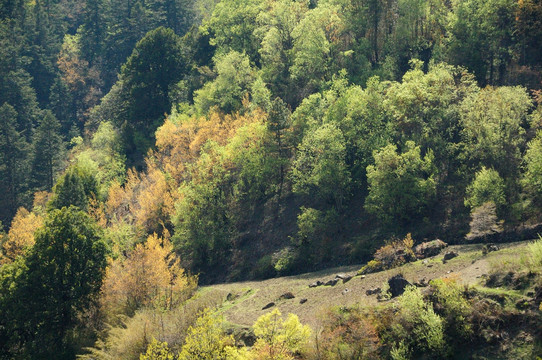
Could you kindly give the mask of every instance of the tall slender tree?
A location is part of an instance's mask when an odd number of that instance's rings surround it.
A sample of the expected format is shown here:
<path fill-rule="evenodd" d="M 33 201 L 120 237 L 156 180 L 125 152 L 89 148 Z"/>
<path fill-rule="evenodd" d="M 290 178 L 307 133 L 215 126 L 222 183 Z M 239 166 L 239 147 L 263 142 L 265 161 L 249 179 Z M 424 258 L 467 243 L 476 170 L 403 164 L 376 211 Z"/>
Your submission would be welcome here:
<path fill-rule="evenodd" d="M 24 173 L 27 155 L 27 144 L 24 138 L 16 129 L 17 119 L 17 113 L 11 105 L 4 103 L 0 108 L 0 205 L 0 220 L 8 224 L 20 204 L 20 195 L 23 189 L 24 179 Z"/>
<path fill-rule="evenodd" d="M 39 126 L 34 134 L 33 143 L 32 173 L 34 185 L 37 189 L 41 189 L 49 191 L 52 189 L 54 182 L 54 174 L 61 163 L 63 144 L 62 138 L 60 135 L 60 124 L 51 111 L 47 110 L 44 116 L 40 122 Z"/>

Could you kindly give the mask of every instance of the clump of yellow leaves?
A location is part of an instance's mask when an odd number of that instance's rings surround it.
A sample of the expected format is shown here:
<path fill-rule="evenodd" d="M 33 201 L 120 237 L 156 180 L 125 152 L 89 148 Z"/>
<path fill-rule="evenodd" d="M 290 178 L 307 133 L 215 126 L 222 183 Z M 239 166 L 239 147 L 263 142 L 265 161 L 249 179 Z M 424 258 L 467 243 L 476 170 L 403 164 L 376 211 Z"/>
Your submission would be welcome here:
<path fill-rule="evenodd" d="M 172 309 L 190 297 L 197 286 L 197 276 L 188 276 L 180 265 L 180 260 L 173 251 L 173 247 L 170 241 L 154 234 L 149 236 L 145 244 L 138 244 L 126 257 L 122 256 L 110 262 L 102 289 L 102 306 L 108 315 L 124 314 L 131 316 L 138 308 L 149 307 L 161 309 Z"/>

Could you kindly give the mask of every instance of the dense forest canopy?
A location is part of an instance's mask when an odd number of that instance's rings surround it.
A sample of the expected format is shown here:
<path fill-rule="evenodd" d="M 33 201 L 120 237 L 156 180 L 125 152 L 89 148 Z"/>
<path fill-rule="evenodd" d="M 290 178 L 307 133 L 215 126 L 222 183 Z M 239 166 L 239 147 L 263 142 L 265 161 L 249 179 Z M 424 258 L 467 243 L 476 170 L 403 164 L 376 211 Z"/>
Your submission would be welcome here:
<path fill-rule="evenodd" d="M 198 281 L 208 283 L 291 274 L 341 264 L 362 262 L 387 241 L 412 233 L 415 239 L 440 239 L 457 242 L 540 223 L 542 217 L 542 1 L 538 0 L 264 0 L 7 0 L 0 3 L 0 333 L 0 350 L 6 357 L 71 356 L 89 344 L 106 323 L 117 323 L 119 314 L 132 316 L 145 305 L 171 309 L 190 297 Z M 137 265 L 141 263 L 151 282 L 140 288 L 130 283 L 139 277 Z M 21 309 L 13 304 L 19 299 L 28 299 Z M 215 326 L 212 316 L 199 326 Z M 77 254 L 65 253 L 66 247 L 77 247 Z M 62 284 L 50 283 L 49 272 Z M 100 308 L 106 315 L 90 314 Z"/>

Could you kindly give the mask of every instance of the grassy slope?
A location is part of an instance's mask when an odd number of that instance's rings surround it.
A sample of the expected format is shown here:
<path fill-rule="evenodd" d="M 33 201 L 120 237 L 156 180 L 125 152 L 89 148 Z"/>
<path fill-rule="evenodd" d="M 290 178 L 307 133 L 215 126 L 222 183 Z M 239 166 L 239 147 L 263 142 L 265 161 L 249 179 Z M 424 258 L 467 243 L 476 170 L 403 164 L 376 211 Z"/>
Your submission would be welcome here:
<path fill-rule="evenodd" d="M 424 278 L 428 280 L 446 277 L 455 277 L 464 284 L 472 285 L 478 283 L 490 270 L 492 264 L 503 266 L 516 262 L 525 251 L 527 242 L 520 242 L 508 244 L 500 244 L 501 250 L 483 256 L 481 244 L 450 246 L 439 255 L 428 259 L 425 265 L 421 260 L 401 267 L 368 275 L 364 278 L 356 276 L 344 285 L 340 280 L 334 287 L 324 286 L 309 289 L 308 285 L 318 280 L 325 281 L 334 278 L 336 274 L 346 274 L 355 275 L 361 265 L 334 268 L 318 272 L 261 281 L 252 281 L 215 285 L 201 288 L 201 292 L 215 291 L 225 299 L 229 293 L 238 297 L 234 300 L 225 300 L 222 310 L 227 320 L 233 324 L 250 327 L 258 317 L 271 310 L 261 310 L 268 302 L 274 302 L 283 314 L 296 313 L 302 321 L 317 330 L 320 316 L 327 307 L 334 306 L 361 304 L 377 304 L 376 295 L 366 296 L 366 290 L 382 286 L 389 277 L 401 273 L 412 283 Z M 443 265 L 442 259 L 444 251 L 454 250 L 460 255 Z M 296 298 L 288 300 L 278 300 L 279 296 L 287 292 L 292 292 Z M 307 303 L 300 304 L 301 298 L 307 298 Z"/>

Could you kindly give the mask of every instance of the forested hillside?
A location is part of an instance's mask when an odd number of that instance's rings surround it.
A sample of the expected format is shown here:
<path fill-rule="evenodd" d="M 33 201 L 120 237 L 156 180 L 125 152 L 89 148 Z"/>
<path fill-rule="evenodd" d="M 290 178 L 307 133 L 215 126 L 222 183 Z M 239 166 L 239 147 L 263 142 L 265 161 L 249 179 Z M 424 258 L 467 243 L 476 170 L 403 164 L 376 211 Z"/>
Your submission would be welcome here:
<path fill-rule="evenodd" d="M 191 312 L 177 336 L 184 339 L 198 309 L 212 305 L 196 299 L 191 311 L 181 307 L 200 284 L 268 278 L 369 261 L 375 250 L 410 233 L 416 242 L 438 238 L 451 243 L 476 242 L 518 235 L 542 222 L 542 2 L 538 0 L 148 0 L 4 0 L 0 5 L 0 355 L 6 358 L 72 358 L 84 348 L 112 340 L 109 328 L 142 318 L 141 309 Z"/>

